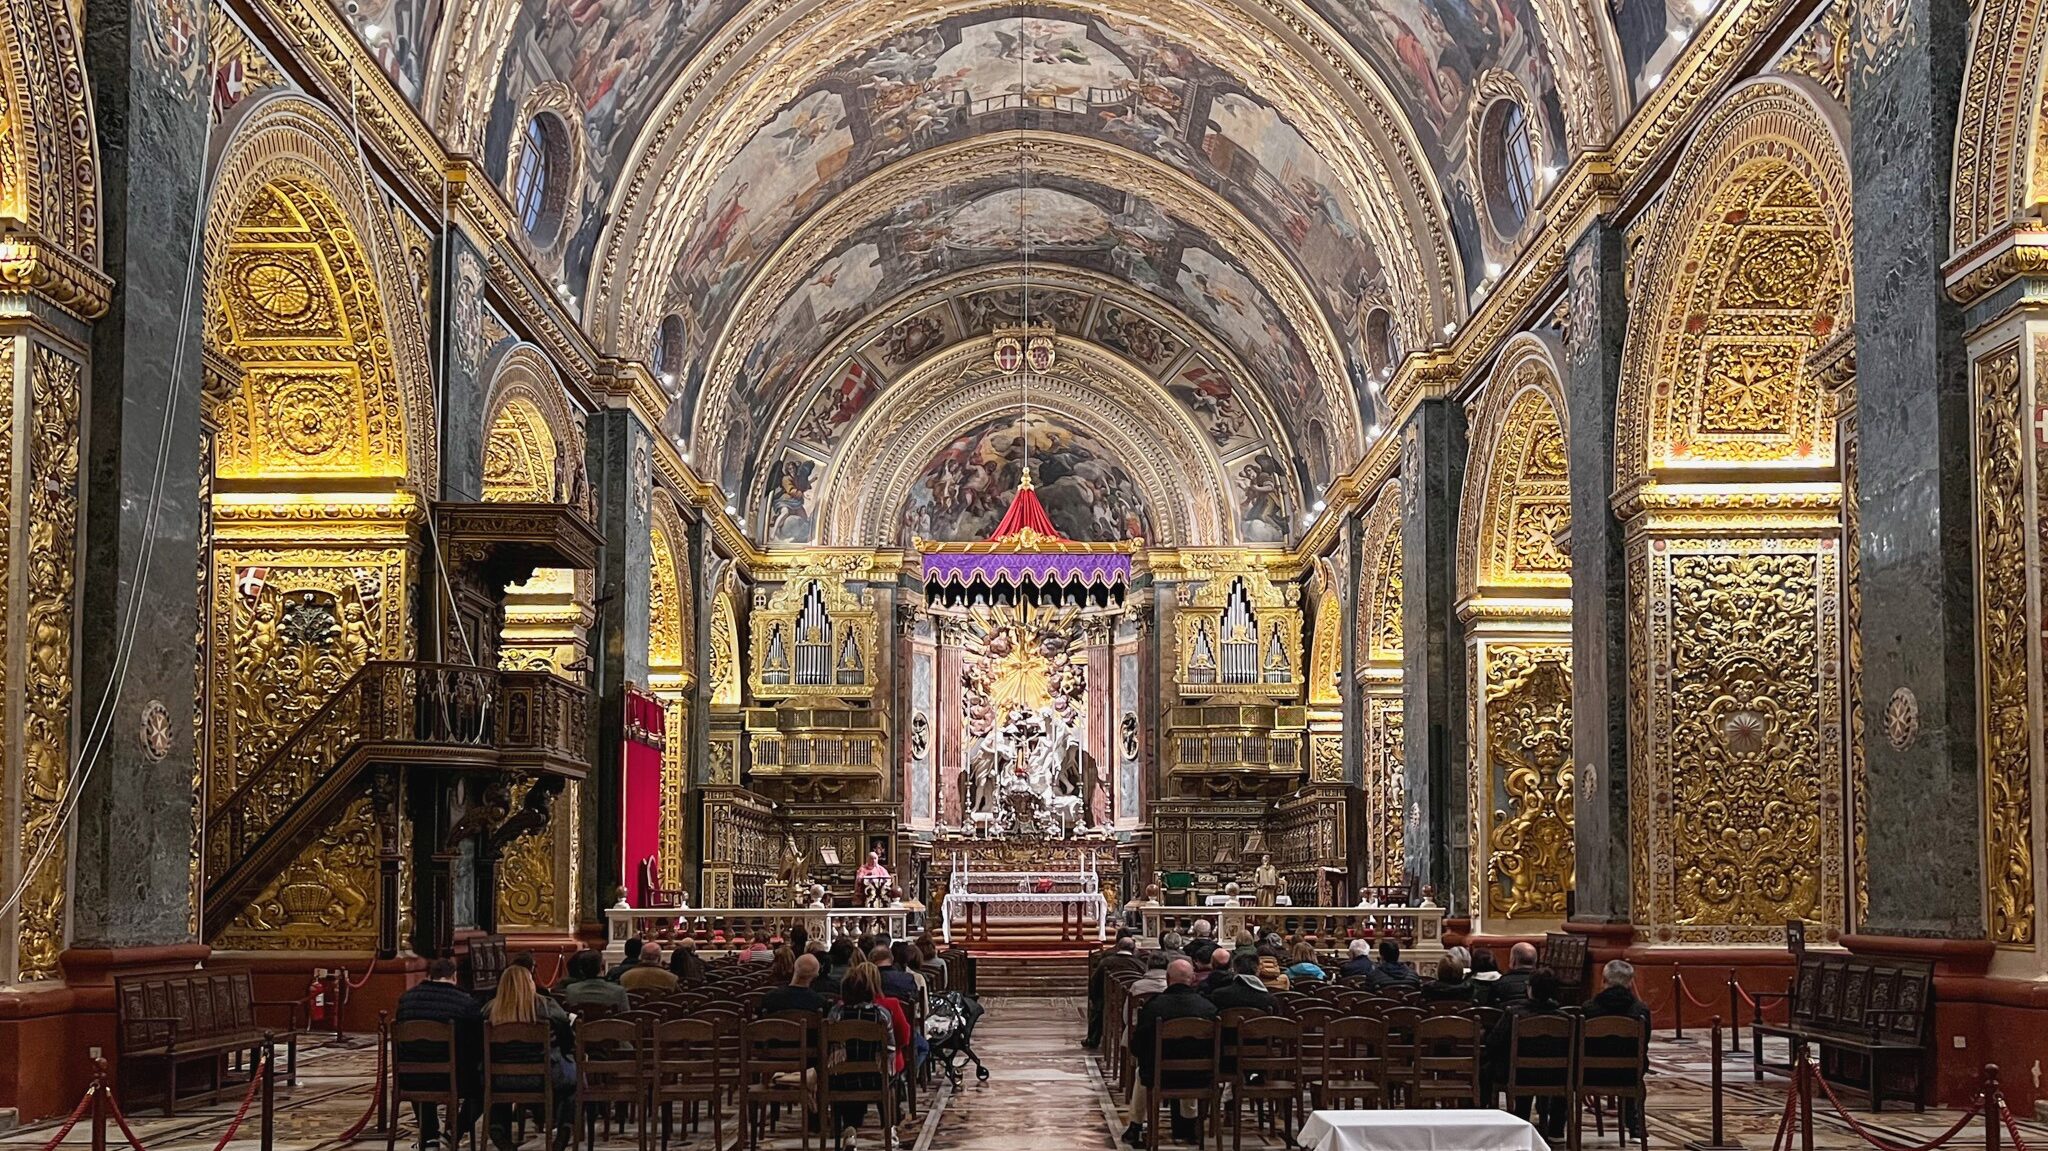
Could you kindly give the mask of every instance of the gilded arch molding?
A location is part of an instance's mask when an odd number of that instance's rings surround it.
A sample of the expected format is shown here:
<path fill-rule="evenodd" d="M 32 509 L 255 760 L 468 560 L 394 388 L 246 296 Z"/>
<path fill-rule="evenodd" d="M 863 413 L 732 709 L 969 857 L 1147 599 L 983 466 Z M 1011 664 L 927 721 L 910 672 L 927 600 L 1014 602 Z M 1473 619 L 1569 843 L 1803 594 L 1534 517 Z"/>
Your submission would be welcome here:
<path fill-rule="evenodd" d="M 664 253 L 680 252 L 720 170 L 789 92 L 803 90 L 836 64 L 907 30 L 958 13 L 1007 10 L 1005 0 L 896 0 L 888 4 L 812 5 L 801 0 L 754 5 L 702 49 L 678 79 L 654 126 L 642 135 L 611 203 L 611 216 L 592 271 L 593 334 L 609 348 L 644 348 L 660 319 L 663 285 L 649 270 L 666 264 Z M 1446 321 L 1461 317 L 1463 276 L 1440 208 L 1442 192 L 1391 92 L 1367 62 L 1320 18 L 1293 0 L 1235 0 L 1230 13 L 1196 0 L 1164 0 L 1138 7 L 1088 0 L 1073 7 L 1104 19 L 1165 29 L 1226 69 L 1235 61 L 1264 62 L 1235 72 L 1236 79 L 1286 117 L 1351 185 L 1353 207 L 1362 221 L 1409 221 L 1405 230 L 1384 222 L 1373 237 L 1389 264 L 1390 281 L 1414 293 L 1401 301 L 1410 346 L 1422 346 Z M 773 66 L 749 73 L 740 64 L 771 60 Z"/>
<path fill-rule="evenodd" d="M 1396 478 L 1385 483 L 1374 496 L 1361 519 L 1362 552 L 1355 655 L 1363 693 L 1360 710 L 1364 723 L 1364 795 L 1368 882 L 1381 886 L 1404 882 L 1406 810 L 1402 627 L 1403 551 L 1401 524 L 1402 484 Z"/>
<path fill-rule="evenodd" d="M 5 156 L 0 156 L 0 212 L 27 225 L 16 241 L 36 249 L 30 259 L 12 258 L 0 269 L 0 280 L 10 288 L 42 291 L 62 305 L 89 318 L 102 313 L 107 305 L 108 285 L 100 275 L 102 207 L 96 132 L 83 59 L 84 44 L 74 4 L 45 0 L 7 0 L 0 34 L 0 85 L 4 85 L 4 115 L 9 135 Z"/>
<path fill-rule="evenodd" d="M 1362 451 L 1362 429 L 1349 401 L 1343 349 L 1310 289 L 1283 251 L 1218 194 L 1195 184 L 1179 171 L 1114 146 L 1083 138 L 1037 133 L 995 133 L 930 151 L 891 166 L 839 196 L 790 236 L 734 302 L 732 313 L 743 318 L 723 331 L 710 360 L 692 442 L 703 455 L 723 444 L 731 418 L 731 393 L 749 351 L 764 338 L 776 309 L 811 271 L 816 257 L 831 251 L 912 192 L 952 186 L 1028 163 L 1038 172 L 1128 189 L 1144 196 L 1170 216 L 1197 222 L 1228 256 L 1249 270 L 1270 297 L 1303 346 L 1328 398 L 1327 415 L 1335 443 Z"/>
<path fill-rule="evenodd" d="M 2042 6 L 2033 0 L 1988 0 L 1975 6 L 1955 137 L 1950 249 L 1959 257 L 1969 256 L 2013 224 L 2039 225 L 2044 205 L 2048 205 L 2048 172 L 2041 160 L 2048 147 L 2048 31 Z"/>
<path fill-rule="evenodd" d="M 1474 412 L 1469 439 L 1470 461 L 1461 498 L 1457 573 L 1460 600 L 1469 601 L 1485 594 L 1528 596 L 1570 591 L 1569 558 L 1556 544 L 1555 535 L 1569 524 L 1570 504 L 1565 445 L 1569 442 L 1561 380 L 1562 350 L 1554 336 L 1524 333 L 1513 338 L 1503 350 Z"/>
<path fill-rule="evenodd" d="M 1089 269 L 1054 264 L 1032 266 L 1029 281 L 1033 291 L 1066 290 L 1094 296 L 1145 316 L 1188 347 L 1154 375 L 1163 382 L 1176 371 L 1200 358 L 1220 367 L 1232 386 L 1234 396 L 1246 404 L 1262 436 L 1252 439 L 1250 448 L 1232 445 L 1227 455 L 1236 458 L 1263 445 L 1284 460 L 1296 455 L 1291 426 L 1281 419 L 1278 408 L 1234 350 L 1170 303 L 1145 294 L 1127 282 Z M 771 461 L 778 450 L 796 446 L 795 429 L 820 393 L 826 389 L 837 366 L 867 349 L 872 363 L 871 344 L 897 324 L 947 301 L 982 291 L 1017 287 L 1023 283 L 1023 265 L 1012 263 L 987 266 L 941 278 L 899 296 L 851 326 L 808 364 L 799 378 L 803 384 L 790 391 L 765 425 L 774 433 L 762 441 L 760 460 Z M 760 506 L 766 498 L 770 480 L 765 468 L 758 470 L 748 488 L 748 506 Z M 884 392 L 922 361 L 921 356 L 884 373 Z M 944 346 L 928 354 L 942 354 Z"/>
<path fill-rule="evenodd" d="M 900 382 L 854 426 L 838 459 L 863 461 L 865 469 L 841 463 L 830 469 L 822 484 L 820 543 L 866 547 L 896 541 L 906 500 L 921 468 L 963 428 L 1019 410 L 1020 390 L 1015 378 L 995 373 L 990 362 L 993 339 L 979 337 L 930 360 Z M 1157 545 L 1168 546 L 1230 542 L 1232 499 L 1218 463 L 1195 428 L 1142 372 L 1102 348 L 1063 339 L 1055 372 L 1032 383 L 1032 410 L 1057 413 L 1097 433 L 1132 472 L 1151 508 Z"/>
<path fill-rule="evenodd" d="M 369 357 L 401 395 L 406 466 L 405 484 L 417 493 L 431 490 L 440 475 L 432 377 L 419 298 L 408 281 L 410 265 L 399 237 L 383 205 L 364 199 L 361 171 L 345 130 L 325 109 L 301 97 L 277 93 L 253 110 L 229 139 L 208 196 L 201 299 L 207 302 L 207 346 L 217 349 L 227 334 L 217 330 L 214 303 L 228 296 L 229 253 L 236 231 L 221 222 L 241 220 L 253 200 L 273 183 L 298 183 L 315 189 L 339 208 L 363 257 L 363 272 L 372 278 L 381 331 L 374 334 Z"/>
<path fill-rule="evenodd" d="M 1823 90 L 1803 77 L 1758 78 L 1735 87 L 1710 114 L 1681 159 L 1636 266 L 1656 270 L 1627 334 L 1616 433 L 1615 488 L 1618 507 L 1651 479 L 1738 478 L 1744 469 L 1765 468 L 1829 479 L 1836 461 L 1830 396 L 1806 370 L 1807 357 L 1818 344 L 1852 328 L 1850 186 L 1843 112 Z"/>

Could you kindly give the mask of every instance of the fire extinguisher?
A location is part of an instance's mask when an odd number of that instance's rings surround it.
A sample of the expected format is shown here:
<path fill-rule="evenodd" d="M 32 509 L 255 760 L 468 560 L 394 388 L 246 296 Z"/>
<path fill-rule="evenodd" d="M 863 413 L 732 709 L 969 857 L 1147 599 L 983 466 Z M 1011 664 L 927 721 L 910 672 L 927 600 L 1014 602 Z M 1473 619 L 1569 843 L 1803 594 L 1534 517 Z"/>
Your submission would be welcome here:
<path fill-rule="evenodd" d="M 309 1010 L 309 1026 L 317 1027 L 327 1022 L 329 1009 L 328 982 L 325 971 L 316 970 L 307 992 L 307 999 Z"/>

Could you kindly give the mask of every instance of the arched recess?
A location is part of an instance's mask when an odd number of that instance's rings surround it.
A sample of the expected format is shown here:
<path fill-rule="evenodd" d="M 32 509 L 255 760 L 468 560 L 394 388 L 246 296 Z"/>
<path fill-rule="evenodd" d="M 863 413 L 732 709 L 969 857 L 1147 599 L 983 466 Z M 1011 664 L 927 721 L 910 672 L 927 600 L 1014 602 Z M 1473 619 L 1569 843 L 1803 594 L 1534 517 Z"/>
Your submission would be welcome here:
<path fill-rule="evenodd" d="M 1480 931 L 1526 935 L 1562 925 L 1574 876 L 1570 589 L 1570 562 L 1562 541 L 1570 526 L 1570 497 L 1559 349 L 1555 338 L 1525 333 L 1506 344 L 1473 414 L 1459 522 L 1459 615 L 1465 624 L 1468 698 L 1468 810 L 1470 814 L 1470 904 Z"/>
<path fill-rule="evenodd" d="M 1403 549 L 1401 522 L 1402 490 L 1399 480 L 1391 480 L 1381 488 L 1363 515 L 1361 577 L 1355 642 L 1364 730 L 1365 883 L 1378 886 L 1402 885 L 1405 878 L 1405 780 L 1402 605 Z"/>
<path fill-rule="evenodd" d="M 671 495 L 665 489 L 655 492 L 649 528 L 651 564 L 649 619 L 649 689 L 663 704 L 665 718 L 661 786 L 663 801 L 660 819 L 658 864 L 661 886 L 677 890 L 683 881 L 687 811 L 689 699 L 697 681 L 694 656 L 695 583 L 689 562 L 686 526 Z"/>
<path fill-rule="evenodd" d="M 1842 711 L 1842 497 L 1830 401 L 1812 358 L 1851 327 L 1849 182 L 1842 113 L 1820 89 L 1802 80 L 1755 80 L 1734 88 L 1709 115 L 1678 164 L 1658 223 L 1637 258 L 1649 279 L 1630 318 L 1617 414 L 1616 513 L 1626 524 L 1632 916 L 1654 942 L 1780 943 L 1787 919 L 1805 919 L 1831 939 L 1845 924 L 1846 755 Z"/>
<path fill-rule="evenodd" d="M 585 449 L 584 431 L 551 364 L 534 345 L 520 343 L 498 357 L 491 378 L 484 439 L 483 498 L 486 502 L 588 503 L 581 467 Z M 587 657 L 586 634 L 593 621 L 594 574 L 563 569 L 540 569 L 526 582 L 509 587 L 498 663 L 502 669 L 548 671 L 575 678 L 568 668 Z"/>
<path fill-rule="evenodd" d="M 211 476 L 204 774 L 208 827 L 232 792 L 369 660 L 411 658 L 416 642 L 412 598 L 425 482 L 438 474 L 423 321 L 398 239 L 381 205 L 362 196 L 361 174 L 342 128 L 323 109 L 296 97 L 278 97 L 249 114 L 229 141 L 209 196 L 203 266 L 207 463 Z M 367 950 L 378 946 L 380 913 L 376 872 L 379 841 L 367 798 L 356 800 L 212 942 L 229 949 Z M 313 781 L 288 769 L 248 820 L 274 818 Z M 209 868 L 232 861 L 208 839 Z"/>
<path fill-rule="evenodd" d="M 486 407 L 482 497 L 485 502 L 555 503 L 570 499 L 576 470 L 571 464 L 583 456 L 583 434 L 552 368 L 536 347 L 521 343 L 497 359 Z M 542 568 L 523 583 L 508 587 L 498 661 L 503 670 L 545 672 L 581 681 L 579 673 L 569 670 L 587 657 L 587 632 L 594 619 L 592 573 Z M 552 821 L 507 843 L 498 862 L 497 924 L 503 929 L 566 931 L 574 927 L 571 838 Z M 579 784 L 570 782 L 557 811 L 577 813 Z M 512 803 L 523 803 L 532 780 L 514 790 Z"/>
<path fill-rule="evenodd" d="M 2040 127 L 2048 117 L 2048 22 L 2041 5 L 2030 0 L 1988 0 L 1975 6 L 1955 137 L 1951 207 L 1951 248 L 1957 259 L 1980 259 L 1992 254 L 2009 229 L 2039 232 L 2048 203 L 2048 164 L 2042 163 L 2048 136 Z M 2016 271 L 2039 273 L 2038 257 L 2033 267 L 2005 266 L 1982 286 L 1988 287 Z"/>
<path fill-rule="evenodd" d="M 904 541 L 904 515 L 924 468 L 964 432 L 1006 415 L 1020 416 L 1022 395 L 1017 378 L 998 373 L 991 362 L 992 338 L 966 341 L 920 365 L 898 382 L 852 426 L 837 462 L 820 486 L 821 542 L 857 546 Z M 1231 491 L 1213 451 L 1187 415 L 1137 368 L 1107 350 L 1085 342 L 1062 340 L 1053 373 L 1033 381 L 1030 403 L 1035 414 L 1060 417 L 1068 427 L 1089 429 L 1113 459 L 1125 468 L 1147 510 L 1155 545 L 1224 544 L 1234 541 Z"/>
<path fill-rule="evenodd" d="M 90 288 L 74 268 L 97 272 L 101 266 L 100 223 L 102 216 L 97 140 L 82 54 L 85 41 L 77 22 L 82 9 L 69 4 L 11 2 L 0 6 L 0 215 L 23 222 L 13 242 L 27 246 L 49 246 L 55 259 L 17 259 L 0 272 L 0 280 L 14 287 L 35 287 L 65 304 L 93 313 L 105 306 L 105 296 L 88 305 L 89 298 L 105 290 Z"/>
<path fill-rule="evenodd" d="M 717 589 L 711 600 L 706 675 L 709 682 L 709 702 L 712 707 L 737 708 L 743 703 L 739 640 L 739 618 L 741 614 L 737 577 L 729 568 L 717 582 Z"/>

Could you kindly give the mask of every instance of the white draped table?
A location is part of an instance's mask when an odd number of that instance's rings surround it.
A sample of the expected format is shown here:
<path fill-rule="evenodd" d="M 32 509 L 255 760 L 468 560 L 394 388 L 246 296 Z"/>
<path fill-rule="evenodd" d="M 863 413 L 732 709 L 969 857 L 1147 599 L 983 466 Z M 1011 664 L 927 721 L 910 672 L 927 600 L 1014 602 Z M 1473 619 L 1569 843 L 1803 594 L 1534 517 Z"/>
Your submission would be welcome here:
<path fill-rule="evenodd" d="M 956 921 L 973 933 L 978 927 L 985 936 L 989 915 L 1032 916 L 1055 912 L 1062 917 L 1062 936 L 1078 936 L 1086 921 L 1093 920 L 1098 943 L 1106 938 L 1106 900 L 1098 891 L 1035 892 L 954 892 L 946 895 L 942 907 L 942 928 L 945 943 L 951 944 Z"/>
<path fill-rule="evenodd" d="M 1549 1151 L 1549 1146 L 1531 1124 L 1503 1110 L 1319 1110 L 1311 1113 L 1298 1141 L 1312 1151 Z"/>

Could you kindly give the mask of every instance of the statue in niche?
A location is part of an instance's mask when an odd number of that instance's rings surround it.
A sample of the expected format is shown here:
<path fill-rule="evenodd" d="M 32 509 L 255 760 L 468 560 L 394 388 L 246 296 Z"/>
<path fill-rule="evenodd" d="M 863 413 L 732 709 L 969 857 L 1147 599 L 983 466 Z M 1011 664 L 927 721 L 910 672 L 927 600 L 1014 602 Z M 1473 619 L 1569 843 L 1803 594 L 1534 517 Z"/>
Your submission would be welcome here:
<path fill-rule="evenodd" d="M 791 890 L 800 892 L 806 890 L 808 885 L 809 865 L 807 857 L 792 834 L 786 832 L 777 880 L 790 885 Z"/>
<path fill-rule="evenodd" d="M 1087 830 L 1087 792 L 1096 768 L 1094 757 L 1082 747 L 1076 732 L 1059 710 L 1050 706 L 1035 709 L 1013 708 L 1002 723 L 983 736 L 960 771 L 964 815 L 968 822 L 985 822 L 996 833 L 1065 835 Z"/>

